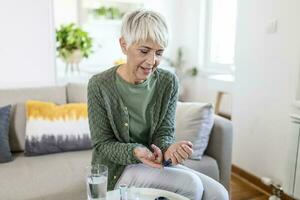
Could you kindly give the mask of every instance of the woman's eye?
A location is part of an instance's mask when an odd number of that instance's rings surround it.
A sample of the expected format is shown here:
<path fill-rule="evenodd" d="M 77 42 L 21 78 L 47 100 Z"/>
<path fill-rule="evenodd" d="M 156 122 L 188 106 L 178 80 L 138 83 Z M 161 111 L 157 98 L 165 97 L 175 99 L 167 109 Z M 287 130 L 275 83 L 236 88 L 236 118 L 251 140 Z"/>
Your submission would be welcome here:
<path fill-rule="evenodd" d="M 148 50 L 142 49 L 140 49 L 140 52 L 144 54 L 147 54 L 148 52 Z"/>
<path fill-rule="evenodd" d="M 157 56 L 162 56 L 163 54 L 163 52 L 161 51 L 157 52 L 156 53 Z"/>

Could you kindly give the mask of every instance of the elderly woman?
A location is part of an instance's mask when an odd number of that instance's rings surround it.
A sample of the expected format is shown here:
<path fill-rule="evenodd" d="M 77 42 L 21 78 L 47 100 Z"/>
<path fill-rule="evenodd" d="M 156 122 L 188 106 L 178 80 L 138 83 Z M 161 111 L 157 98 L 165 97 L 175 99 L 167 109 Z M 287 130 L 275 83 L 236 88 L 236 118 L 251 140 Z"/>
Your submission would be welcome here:
<path fill-rule="evenodd" d="M 156 12 L 144 10 L 138 10 L 128 14 L 124 17 L 119 41 L 122 52 L 127 56 L 127 63 L 113 67 L 91 78 L 88 85 L 88 104 L 89 120 L 93 146 L 92 164 L 106 164 L 109 170 L 108 183 L 108 189 L 112 190 L 122 184 L 127 184 L 128 186 L 157 188 L 175 192 L 194 200 L 207 199 L 215 199 L 219 200 L 228 199 L 227 191 L 222 185 L 210 178 L 180 164 L 192 154 L 192 143 L 188 141 L 181 141 L 174 144 L 175 114 L 178 92 L 178 81 L 175 75 L 158 67 L 168 43 L 168 30 L 164 18 Z M 169 167 L 162 167 L 162 162 L 170 159 L 173 164 Z"/>

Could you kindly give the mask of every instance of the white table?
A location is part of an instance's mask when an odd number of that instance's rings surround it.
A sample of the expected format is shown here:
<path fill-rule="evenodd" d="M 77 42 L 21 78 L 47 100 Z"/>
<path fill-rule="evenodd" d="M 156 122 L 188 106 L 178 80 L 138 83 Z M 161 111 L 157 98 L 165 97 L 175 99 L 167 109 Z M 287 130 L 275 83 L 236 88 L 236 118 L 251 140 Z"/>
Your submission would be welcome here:
<path fill-rule="evenodd" d="M 189 199 L 178 194 L 164 190 L 148 188 L 133 188 L 134 192 L 139 195 L 139 200 L 153 200 L 158 197 L 161 196 L 169 198 L 171 200 L 189 200 Z M 107 200 L 120 200 L 120 193 L 118 189 L 116 190 L 114 190 L 107 193 Z M 138 200 L 136 199 L 127 199 L 130 200 Z M 128 190 L 130 190 L 129 188 Z"/>

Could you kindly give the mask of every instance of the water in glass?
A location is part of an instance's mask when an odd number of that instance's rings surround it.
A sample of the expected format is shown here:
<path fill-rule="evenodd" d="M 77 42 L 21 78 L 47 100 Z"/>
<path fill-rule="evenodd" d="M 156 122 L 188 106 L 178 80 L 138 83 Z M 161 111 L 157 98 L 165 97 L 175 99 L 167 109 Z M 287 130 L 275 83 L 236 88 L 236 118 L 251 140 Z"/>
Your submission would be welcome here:
<path fill-rule="evenodd" d="M 107 166 L 103 165 L 95 164 L 93 165 L 91 165 L 87 166 L 87 173 L 86 180 L 87 190 L 87 194 L 88 200 L 106 200 L 107 184 L 108 170 Z"/>
<path fill-rule="evenodd" d="M 88 199 L 91 200 L 106 200 L 107 184 L 107 178 L 108 177 L 104 176 L 91 175 L 87 177 L 87 183 Z"/>

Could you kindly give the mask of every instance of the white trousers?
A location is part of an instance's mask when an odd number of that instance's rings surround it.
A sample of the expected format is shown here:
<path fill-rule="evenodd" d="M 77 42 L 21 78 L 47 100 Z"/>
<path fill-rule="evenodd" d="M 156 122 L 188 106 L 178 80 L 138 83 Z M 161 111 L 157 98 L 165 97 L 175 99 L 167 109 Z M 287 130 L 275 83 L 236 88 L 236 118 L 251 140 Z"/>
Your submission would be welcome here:
<path fill-rule="evenodd" d="M 170 167 L 166 167 L 163 169 L 158 169 L 150 167 L 144 164 L 136 164 L 132 165 L 128 165 L 119 179 L 115 187 L 118 188 L 120 184 L 125 184 L 129 187 L 133 186 L 135 187 L 154 188 L 161 189 L 173 192 L 181 195 L 193 200 L 229 200 L 228 192 L 220 183 L 209 177 L 196 171 L 181 165 L 174 166 Z"/>

